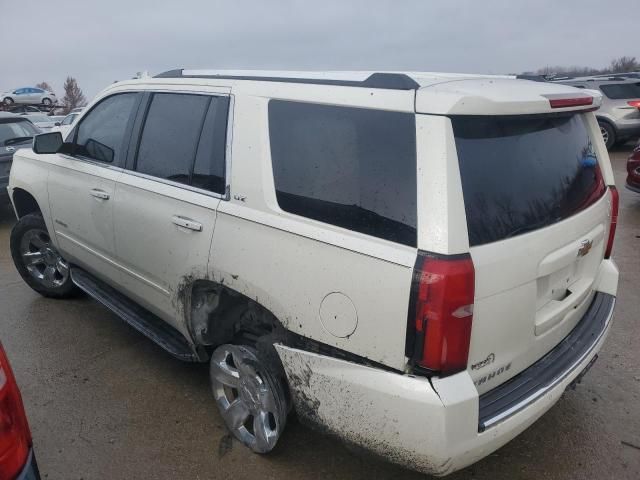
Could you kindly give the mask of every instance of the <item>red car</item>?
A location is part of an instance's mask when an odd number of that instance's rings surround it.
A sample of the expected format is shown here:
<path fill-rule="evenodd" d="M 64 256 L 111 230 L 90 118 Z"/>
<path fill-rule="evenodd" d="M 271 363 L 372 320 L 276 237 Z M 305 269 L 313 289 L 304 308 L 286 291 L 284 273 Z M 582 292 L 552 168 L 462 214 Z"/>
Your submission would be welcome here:
<path fill-rule="evenodd" d="M 627 162 L 627 169 L 628 175 L 626 181 L 626 187 L 631 190 L 640 193 L 640 143 L 635 148 L 632 154 L 629 158 Z"/>
<path fill-rule="evenodd" d="M 6 355 L 0 342 L 0 480 L 39 480 L 40 476 L 33 451 L 31 435 L 24 409 L 20 393 Z"/>

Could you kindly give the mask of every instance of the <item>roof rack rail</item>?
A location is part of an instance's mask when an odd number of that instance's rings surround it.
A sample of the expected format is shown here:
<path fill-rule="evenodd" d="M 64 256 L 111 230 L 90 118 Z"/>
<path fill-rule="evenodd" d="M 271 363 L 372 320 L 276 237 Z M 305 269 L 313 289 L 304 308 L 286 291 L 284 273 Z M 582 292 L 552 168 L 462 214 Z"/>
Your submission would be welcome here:
<path fill-rule="evenodd" d="M 174 69 L 155 75 L 154 78 L 197 78 L 218 79 L 241 80 L 308 84 L 359 87 L 380 89 L 403 90 L 414 90 L 419 88 L 420 86 L 416 81 L 406 74 L 377 72 L 372 74 L 363 81 L 328 79 L 285 77 L 226 75 L 183 75 L 183 69 Z"/>

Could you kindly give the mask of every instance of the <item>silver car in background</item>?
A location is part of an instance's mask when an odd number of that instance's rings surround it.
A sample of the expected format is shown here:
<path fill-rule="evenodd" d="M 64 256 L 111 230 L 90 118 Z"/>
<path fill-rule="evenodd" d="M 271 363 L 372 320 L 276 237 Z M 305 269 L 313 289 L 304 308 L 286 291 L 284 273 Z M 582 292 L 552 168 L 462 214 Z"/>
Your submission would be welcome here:
<path fill-rule="evenodd" d="M 75 121 L 79 116 L 82 109 L 75 109 L 70 113 L 66 117 L 49 131 L 57 131 L 61 132 L 63 139 L 65 138 L 74 125 Z M 74 110 L 79 110 L 77 112 Z"/>
<path fill-rule="evenodd" d="M 611 77 L 585 77 L 563 80 L 557 82 L 580 88 L 598 90 L 603 93 L 602 104 L 599 110 L 595 112 L 606 145 L 608 149 L 619 143 L 632 139 L 640 138 L 640 80 L 636 78 L 613 76 Z"/>
<path fill-rule="evenodd" d="M 44 114 L 26 114 L 22 116 L 24 116 L 35 125 L 43 132 L 49 132 L 55 127 L 59 125 L 63 118 L 62 116 L 51 116 Z"/>
<path fill-rule="evenodd" d="M 0 97 L 5 105 L 22 104 L 41 104 L 46 106 L 50 106 L 57 103 L 57 98 L 54 92 L 35 87 L 23 87 L 25 88 L 20 88 L 0 94 Z"/>

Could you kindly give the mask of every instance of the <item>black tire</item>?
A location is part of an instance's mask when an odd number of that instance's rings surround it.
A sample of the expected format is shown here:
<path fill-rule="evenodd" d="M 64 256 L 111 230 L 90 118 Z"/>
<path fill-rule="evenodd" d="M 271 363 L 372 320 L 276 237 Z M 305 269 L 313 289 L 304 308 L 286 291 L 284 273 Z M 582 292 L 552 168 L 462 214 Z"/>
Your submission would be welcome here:
<path fill-rule="evenodd" d="M 607 150 L 611 149 L 615 145 L 616 141 L 616 134 L 614 129 L 609 123 L 602 121 L 598 121 L 605 144 Z"/>
<path fill-rule="evenodd" d="M 14 102 L 12 98 L 11 97 L 7 97 L 3 99 L 3 103 L 8 106 L 8 105 L 12 105 Z"/>
<path fill-rule="evenodd" d="M 44 98 L 42 101 L 42 104 L 47 107 L 52 105 L 52 101 L 48 98 Z"/>
<path fill-rule="evenodd" d="M 16 268 L 23 279 L 33 290 L 46 297 L 53 298 L 69 298 L 77 295 L 80 291 L 72 282 L 68 267 L 51 243 L 44 220 L 40 214 L 33 213 L 24 216 L 16 223 L 11 232 L 10 241 L 11 254 Z M 25 255 L 31 255 L 32 265 L 27 265 Z M 35 239 L 44 246 L 40 248 L 35 247 Z M 66 265 L 66 275 L 61 273 Z M 42 280 L 36 277 L 41 274 Z M 54 271 L 50 274 L 52 267 Z M 37 263 L 32 260 L 39 260 Z"/>

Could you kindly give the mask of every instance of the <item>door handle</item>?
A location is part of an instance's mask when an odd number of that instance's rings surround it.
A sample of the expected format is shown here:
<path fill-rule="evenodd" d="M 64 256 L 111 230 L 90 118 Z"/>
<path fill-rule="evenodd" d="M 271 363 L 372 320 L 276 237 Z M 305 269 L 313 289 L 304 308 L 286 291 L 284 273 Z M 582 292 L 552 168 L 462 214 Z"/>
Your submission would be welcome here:
<path fill-rule="evenodd" d="M 96 198 L 104 200 L 108 200 L 111 196 L 106 192 L 102 190 L 98 189 L 93 189 L 89 191 L 91 195 L 92 196 Z"/>
<path fill-rule="evenodd" d="M 198 222 L 191 219 L 176 215 L 172 216 L 172 221 L 175 225 L 196 231 L 202 231 L 202 224 Z"/>

